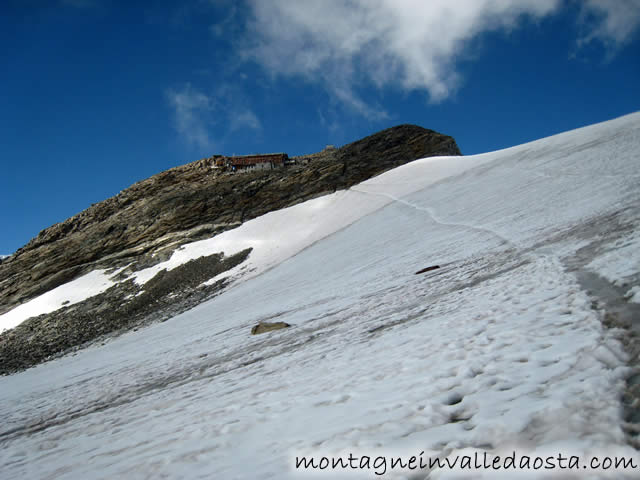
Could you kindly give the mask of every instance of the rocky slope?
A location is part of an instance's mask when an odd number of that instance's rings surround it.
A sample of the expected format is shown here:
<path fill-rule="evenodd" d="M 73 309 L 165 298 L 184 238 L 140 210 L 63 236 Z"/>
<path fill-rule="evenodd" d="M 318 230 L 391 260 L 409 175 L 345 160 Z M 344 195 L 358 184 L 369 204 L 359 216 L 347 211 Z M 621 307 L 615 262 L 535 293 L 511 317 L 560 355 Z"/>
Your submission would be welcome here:
<path fill-rule="evenodd" d="M 204 159 L 160 173 L 133 185 L 113 197 L 92 206 L 74 217 L 46 229 L 13 255 L 0 262 L 0 315 L 41 294 L 97 268 L 126 268 L 123 275 L 165 260 L 182 244 L 213 236 L 273 210 L 284 208 L 320 195 L 347 188 L 375 175 L 418 158 L 439 155 L 461 155 L 453 138 L 414 125 L 402 125 L 385 130 L 343 147 L 296 158 L 299 163 L 286 168 L 239 174 L 222 173 L 213 167 L 214 158 Z M 110 332 L 131 328 L 141 323 L 162 317 L 161 311 L 186 309 L 216 293 L 222 285 L 198 288 L 201 282 L 243 261 L 249 252 L 229 258 L 217 257 L 177 270 L 171 282 L 158 278 L 142 292 L 131 282 L 124 282 L 98 296 L 55 312 L 30 319 L 14 329 L 0 334 L 0 373 L 6 373 L 30 366 L 48 357 Z"/>

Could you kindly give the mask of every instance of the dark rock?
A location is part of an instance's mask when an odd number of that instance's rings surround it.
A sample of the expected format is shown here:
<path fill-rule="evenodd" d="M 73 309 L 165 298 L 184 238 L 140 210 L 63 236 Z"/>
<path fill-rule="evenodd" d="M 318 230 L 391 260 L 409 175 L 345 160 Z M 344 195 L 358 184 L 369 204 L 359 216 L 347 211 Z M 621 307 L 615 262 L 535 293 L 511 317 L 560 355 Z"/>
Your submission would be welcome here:
<path fill-rule="evenodd" d="M 436 265 L 434 266 L 432 266 L 424 268 L 414 273 L 417 274 L 415 275 L 425 273 L 440 268 L 440 266 Z"/>
<path fill-rule="evenodd" d="M 251 334 L 254 335 L 260 334 L 272 331 L 290 327 L 291 325 L 285 322 L 261 322 L 257 325 L 251 328 Z"/>

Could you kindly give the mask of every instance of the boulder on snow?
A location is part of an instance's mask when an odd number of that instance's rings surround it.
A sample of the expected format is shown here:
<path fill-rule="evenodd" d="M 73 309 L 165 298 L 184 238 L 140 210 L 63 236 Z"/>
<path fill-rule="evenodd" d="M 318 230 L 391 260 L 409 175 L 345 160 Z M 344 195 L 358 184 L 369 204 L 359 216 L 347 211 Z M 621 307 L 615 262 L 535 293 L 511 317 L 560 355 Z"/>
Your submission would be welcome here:
<path fill-rule="evenodd" d="M 270 331 L 277 330 L 290 327 L 291 325 L 285 322 L 272 322 L 274 323 L 266 322 L 260 322 L 255 326 L 251 328 L 251 334 L 254 335 L 265 333 Z"/>

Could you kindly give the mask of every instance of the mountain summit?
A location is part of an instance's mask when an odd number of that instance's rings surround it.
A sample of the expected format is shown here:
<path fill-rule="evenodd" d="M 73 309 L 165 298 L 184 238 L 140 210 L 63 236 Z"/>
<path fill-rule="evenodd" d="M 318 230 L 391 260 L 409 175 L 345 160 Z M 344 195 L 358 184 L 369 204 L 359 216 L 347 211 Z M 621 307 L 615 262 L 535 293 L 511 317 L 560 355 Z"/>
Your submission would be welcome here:
<path fill-rule="evenodd" d="M 328 148 L 318 153 L 290 158 L 283 154 L 274 161 L 273 156 L 235 157 L 213 156 L 165 171 L 133 185 L 113 197 L 92 206 L 70 219 L 47 228 L 25 246 L 0 263 L 0 315 L 11 311 L 9 320 L 0 324 L 0 329 L 13 327 L 28 317 L 45 314 L 30 320 L 15 331 L 2 334 L 0 345 L 0 372 L 4 373 L 33 364 L 49 356 L 117 329 L 129 328 L 159 312 L 159 306 L 169 308 L 173 314 L 197 303 L 219 291 L 223 284 L 208 288 L 197 288 L 205 281 L 243 261 L 249 252 L 228 259 L 220 255 L 195 261 L 169 275 L 161 274 L 145 287 L 145 292 L 128 279 L 137 272 L 167 260 L 180 245 L 212 237 L 262 215 L 329 193 L 348 188 L 382 172 L 419 158 L 444 155 L 461 155 L 454 138 L 414 125 L 400 125 L 382 131 L 340 148 Z M 43 296 L 61 286 L 96 271 L 105 272 L 103 276 L 91 278 L 93 294 L 88 301 L 82 296 L 47 300 Z M 40 308 L 30 309 L 25 304 L 35 299 L 48 304 Z M 248 163 L 278 168 L 244 170 Z"/>

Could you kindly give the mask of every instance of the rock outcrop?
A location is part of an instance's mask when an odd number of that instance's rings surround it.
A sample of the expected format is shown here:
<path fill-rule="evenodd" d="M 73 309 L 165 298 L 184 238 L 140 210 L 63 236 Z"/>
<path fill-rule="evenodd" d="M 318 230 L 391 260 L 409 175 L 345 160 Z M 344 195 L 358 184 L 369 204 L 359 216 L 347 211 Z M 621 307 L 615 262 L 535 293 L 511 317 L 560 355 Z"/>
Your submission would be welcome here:
<path fill-rule="evenodd" d="M 413 125 L 403 125 L 385 130 L 343 147 L 296 158 L 297 164 L 282 168 L 238 174 L 225 173 L 215 167 L 214 156 L 165 171 L 133 185 L 113 197 L 92 206 L 71 218 L 46 229 L 11 256 L 0 261 L 0 315 L 12 308 L 94 269 L 127 267 L 126 274 L 165 260 L 182 244 L 210 237 L 271 211 L 287 207 L 324 194 L 347 188 L 378 174 L 418 158 L 440 155 L 461 155 L 453 138 Z M 7 345 L 15 343 L 14 335 L 4 331 L 0 336 L 0 365 L 6 361 Z M 101 327 L 100 334 L 132 324 L 127 320 L 116 325 Z M 72 345 L 65 340 L 56 349 L 44 348 L 47 356 Z M 43 327 L 43 320 L 37 325 L 30 321 L 30 331 L 34 332 Z M 150 314 L 150 310 L 139 305 L 136 311 Z M 85 313 L 90 314 L 93 308 L 88 301 Z M 93 335 L 89 332 L 80 339 L 85 342 Z M 18 368 L 30 364 L 18 362 Z M 79 304 L 68 308 L 80 310 Z"/>

